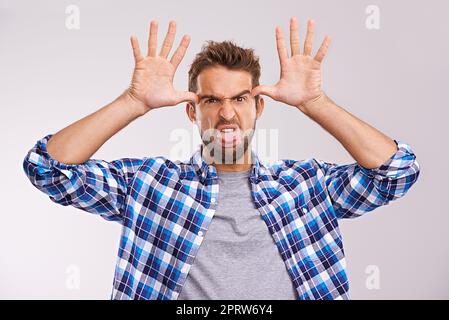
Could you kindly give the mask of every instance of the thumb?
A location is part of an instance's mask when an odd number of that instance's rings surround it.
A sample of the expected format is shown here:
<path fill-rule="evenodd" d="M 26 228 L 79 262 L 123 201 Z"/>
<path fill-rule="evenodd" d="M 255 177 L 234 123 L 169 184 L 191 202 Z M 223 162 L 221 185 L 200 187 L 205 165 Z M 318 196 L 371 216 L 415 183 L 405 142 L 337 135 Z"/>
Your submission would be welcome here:
<path fill-rule="evenodd" d="M 181 90 L 181 92 L 177 92 L 177 96 L 176 101 L 177 99 L 177 104 L 184 102 L 192 102 L 195 104 L 199 103 L 198 102 L 198 98 L 197 94 L 192 92 L 186 91 L 182 92 Z"/>
<path fill-rule="evenodd" d="M 252 89 L 251 92 L 252 96 L 255 96 L 260 94 L 268 96 L 273 99 L 275 99 L 276 95 L 276 87 L 274 86 L 259 85 Z"/>

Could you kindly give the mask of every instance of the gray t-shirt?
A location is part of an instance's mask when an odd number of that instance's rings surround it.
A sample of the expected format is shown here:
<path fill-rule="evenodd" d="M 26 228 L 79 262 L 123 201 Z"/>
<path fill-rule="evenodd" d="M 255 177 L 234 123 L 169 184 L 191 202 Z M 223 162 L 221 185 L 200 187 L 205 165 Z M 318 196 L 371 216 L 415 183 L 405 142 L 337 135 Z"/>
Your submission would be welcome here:
<path fill-rule="evenodd" d="M 242 172 L 218 172 L 219 187 L 217 208 L 210 225 L 178 298 L 180 300 L 204 300 L 233 299 L 237 300 L 248 299 L 259 299 L 288 300 L 297 299 L 297 294 L 275 242 L 255 205 L 251 195 L 251 187 L 249 178 L 250 170 Z"/>

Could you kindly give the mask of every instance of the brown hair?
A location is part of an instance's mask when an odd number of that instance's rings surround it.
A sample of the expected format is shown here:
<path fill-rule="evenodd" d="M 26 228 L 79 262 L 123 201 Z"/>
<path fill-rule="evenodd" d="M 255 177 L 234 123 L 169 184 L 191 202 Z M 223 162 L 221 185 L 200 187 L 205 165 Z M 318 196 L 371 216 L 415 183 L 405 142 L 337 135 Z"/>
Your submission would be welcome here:
<path fill-rule="evenodd" d="M 253 48 L 243 48 L 230 41 L 216 42 L 209 39 L 203 46 L 201 51 L 196 56 L 190 67 L 189 74 L 189 80 L 188 87 L 190 92 L 196 92 L 198 88 L 197 85 L 197 79 L 201 71 L 210 66 L 218 65 L 226 67 L 232 70 L 243 70 L 248 72 L 251 74 L 253 87 L 259 85 L 260 69 L 259 58 L 255 54 Z M 258 100 L 259 96 L 256 96 L 256 107 Z"/>

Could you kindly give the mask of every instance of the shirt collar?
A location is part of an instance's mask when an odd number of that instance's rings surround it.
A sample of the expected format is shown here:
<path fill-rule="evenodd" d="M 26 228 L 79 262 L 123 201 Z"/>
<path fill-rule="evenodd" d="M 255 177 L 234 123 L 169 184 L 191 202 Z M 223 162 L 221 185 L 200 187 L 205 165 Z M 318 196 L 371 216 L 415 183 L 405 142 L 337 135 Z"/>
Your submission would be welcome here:
<path fill-rule="evenodd" d="M 201 182 L 204 182 L 209 176 L 213 178 L 217 177 L 217 173 L 216 168 L 212 165 L 207 163 L 203 157 L 202 154 L 203 149 L 203 145 L 200 145 L 196 151 L 195 151 L 190 160 L 191 165 L 193 166 L 195 171 L 200 178 Z M 252 160 L 253 158 L 253 163 L 251 168 L 250 179 L 258 180 L 261 175 L 265 174 L 266 170 L 265 166 L 254 151 L 255 150 L 251 150 Z"/>

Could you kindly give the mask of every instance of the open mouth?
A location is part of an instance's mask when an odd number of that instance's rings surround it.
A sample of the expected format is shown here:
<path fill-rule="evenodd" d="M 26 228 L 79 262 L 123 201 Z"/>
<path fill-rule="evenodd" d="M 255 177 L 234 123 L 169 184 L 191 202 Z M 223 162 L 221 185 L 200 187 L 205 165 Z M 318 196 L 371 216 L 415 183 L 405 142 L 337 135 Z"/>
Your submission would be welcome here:
<path fill-rule="evenodd" d="M 240 129 L 236 126 L 219 126 L 217 134 L 217 139 L 222 146 L 225 147 L 232 147 L 236 145 L 240 139 L 240 135 L 241 135 Z"/>

